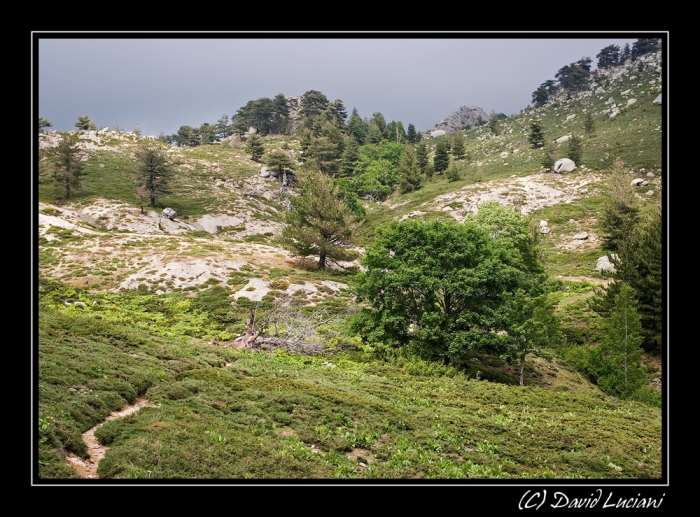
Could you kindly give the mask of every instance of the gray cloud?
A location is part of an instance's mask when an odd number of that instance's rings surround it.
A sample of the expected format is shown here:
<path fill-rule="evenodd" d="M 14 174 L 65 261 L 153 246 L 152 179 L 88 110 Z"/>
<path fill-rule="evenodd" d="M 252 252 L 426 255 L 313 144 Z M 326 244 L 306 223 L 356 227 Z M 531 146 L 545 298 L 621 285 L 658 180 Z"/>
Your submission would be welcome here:
<path fill-rule="evenodd" d="M 254 34 L 249 37 L 239 34 L 213 38 L 203 34 L 173 38 L 144 38 L 126 32 L 109 39 L 42 33 L 38 40 L 38 114 L 52 122 L 54 130 L 71 130 L 79 115 L 88 114 L 99 127 L 118 125 L 129 131 L 137 125 L 145 135 L 172 134 L 182 125 L 198 126 L 205 122 L 214 123 L 224 113 L 232 115 L 250 100 L 278 95 L 299 95 L 311 89 L 322 91 L 330 100 L 341 98 L 350 113 L 355 106 L 362 117 L 370 118 L 374 112 L 382 112 L 387 121 L 401 120 L 405 126 L 412 122 L 418 130 L 425 130 L 462 105 L 471 104 L 508 115 L 516 114 L 531 102 L 531 93 L 564 66 L 585 56 L 591 57 L 595 68 L 596 54 L 608 44 L 632 45 L 637 35 L 570 34 L 556 37 L 513 34 L 451 37 L 416 34 L 408 38 L 374 37 L 370 34 L 324 37 L 306 37 Z"/>

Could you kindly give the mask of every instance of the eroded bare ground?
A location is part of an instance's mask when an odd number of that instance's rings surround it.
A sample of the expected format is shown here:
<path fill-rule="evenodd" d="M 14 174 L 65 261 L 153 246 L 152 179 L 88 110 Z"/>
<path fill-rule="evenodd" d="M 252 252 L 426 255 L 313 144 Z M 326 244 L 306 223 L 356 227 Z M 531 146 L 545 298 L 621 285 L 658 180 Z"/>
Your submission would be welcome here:
<path fill-rule="evenodd" d="M 104 457 L 108 447 L 102 446 L 97 440 L 94 432 L 106 422 L 114 419 L 121 418 L 138 411 L 142 408 L 148 406 L 153 406 L 145 396 L 140 396 L 135 400 L 134 404 L 127 404 L 121 410 L 113 412 L 104 421 L 83 433 L 83 439 L 86 444 L 90 458 L 86 460 L 79 457 L 72 453 L 67 456 L 66 462 L 74 468 L 81 478 L 86 479 L 98 479 L 97 470 L 99 463 Z"/>

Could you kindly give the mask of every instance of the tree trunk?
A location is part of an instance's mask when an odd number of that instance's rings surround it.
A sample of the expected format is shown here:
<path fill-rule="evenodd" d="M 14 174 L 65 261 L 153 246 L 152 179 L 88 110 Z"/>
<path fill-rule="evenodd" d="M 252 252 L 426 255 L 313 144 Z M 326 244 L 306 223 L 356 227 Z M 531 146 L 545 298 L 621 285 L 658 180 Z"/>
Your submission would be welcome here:
<path fill-rule="evenodd" d="M 321 252 L 319 256 L 318 266 L 318 270 L 325 269 L 326 265 L 326 256 L 327 256 L 326 252 Z"/>
<path fill-rule="evenodd" d="M 443 364 L 444 366 L 448 366 L 450 362 L 450 359 L 448 355 L 446 353 L 443 357 Z"/>

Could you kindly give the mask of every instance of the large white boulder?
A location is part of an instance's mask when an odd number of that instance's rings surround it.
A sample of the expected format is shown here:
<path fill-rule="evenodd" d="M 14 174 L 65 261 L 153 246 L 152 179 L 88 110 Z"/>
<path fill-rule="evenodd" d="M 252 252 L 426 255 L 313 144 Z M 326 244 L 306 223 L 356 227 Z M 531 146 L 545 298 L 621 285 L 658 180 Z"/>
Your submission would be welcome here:
<path fill-rule="evenodd" d="M 569 140 L 571 136 L 572 135 L 565 135 L 555 140 L 556 143 L 563 143 Z"/>
<path fill-rule="evenodd" d="M 614 265 L 610 260 L 607 254 L 599 258 L 596 263 L 595 270 L 601 272 L 601 271 L 613 273 L 617 270 Z M 613 260 L 618 260 L 618 255 L 612 254 Z"/>
<path fill-rule="evenodd" d="M 554 163 L 553 170 L 556 173 L 567 173 L 575 171 L 576 166 L 575 162 L 568 158 L 561 158 Z"/>
<path fill-rule="evenodd" d="M 444 136 L 447 133 L 443 130 L 435 130 L 431 132 L 430 135 L 432 137 Z"/>

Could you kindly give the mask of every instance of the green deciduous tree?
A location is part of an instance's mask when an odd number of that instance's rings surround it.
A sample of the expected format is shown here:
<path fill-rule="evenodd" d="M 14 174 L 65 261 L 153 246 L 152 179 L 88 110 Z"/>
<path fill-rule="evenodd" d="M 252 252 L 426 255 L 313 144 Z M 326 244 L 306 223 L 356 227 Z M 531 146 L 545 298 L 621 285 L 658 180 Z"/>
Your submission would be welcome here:
<path fill-rule="evenodd" d="M 78 129 L 87 131 L 88 130 L 96 130 L 97 128 L 96 126 L 88 116 L 89 115 L 79 115 L 77 122 L 73 125 Z"/>
<path fill-rule="evenodd" d="M 501 355 L 509 360 L 519 362 L 519 385 L 524 386 L 524 368 L 527 355 L 537 349 L 560 344 L 562 340 L 562 334 L 560 330 L 560 320 L 555 314 L 554 310 L 558 302 L 558 297 L 552 293 L 547 293 L 535 296 L 522 289 L 518 289 L 515 293 L 510 294 L 508 299 L 503 308 L 504 318 L 508 340 L 507 350 Z"/>
<path fill-rule="evenodd" d="M 309 171 L 299 181 L 300 194 L 290 198 L 292 209 L 286 213 L 285 221 L 287 225 L 282 232 L 283 245 L 297 255 L 304 257 L 315 255 L 319 256 L 317 264 L 319 269 L 325 269 L 329 261 L 335 262 L 354 259 L 358 254 L 348 248 L 352 238 L 353 218 L 351 212 L 341 198 L 338 188 L 330 177 L 318 171 Z"/>
<path fill-rule="evenodd" d="M 55 177 L 62 185 L 65 190 L 65 198 L 70 199 L 73 192 L 80 187 L 80 181 L 83 174 L 84 168 L 80 151 L 74 138 L 68 135 L 63 135 L 57 148 L 56 155 L 56 161 L 54 171 Z"/>
<path fill-rule="evenodd" d="M 523 240 L 529 235 L 525 226 L 512 225 L 507 221 L 500 227 L 497 220 L 490 225 L 480 225 L 492 216 L 497 219 L 495 208 L 490 214 L 484 214 L 481 219 L 470 219 L 461 224 L 450 221 L 436 221 L 426 222 L 414 220 L 395 222 L 378 230 L 374 244 L 366 249 L 366 255 L 362 262 L 367 269 L 359 275 L 356 290 L 358 300 L 369 304 L 353 323 L 353 327 L 366 340 L 401 346 L 412 343 L 428 356 L 442 359 L 446 364 L 469 350 L 505 351 L 508 343 L 507 328 L 505 305 L 519 289 L 532 293 L 532 286 L 541 284 L 532 280 L 539 271 L 530 271 L 514 243 L 521 237 L 510 234 L 512 228 L 523 228 Z"/>
<path fill-rule="evenodd" d="M 150 204 L 151 208 L 155 208 L 155 204 L 157 199 L 170 193 L 170 184 L 174 175 L 174 168 L 169 159 L 167 154 L 156 146 L 151 144 L 144 144 L 135 152 L 136 160 L 135 175 L 137 186 L 137 192 L 146 193 Z"/>

